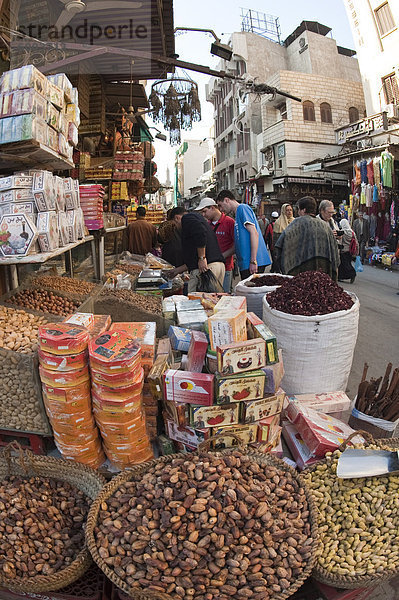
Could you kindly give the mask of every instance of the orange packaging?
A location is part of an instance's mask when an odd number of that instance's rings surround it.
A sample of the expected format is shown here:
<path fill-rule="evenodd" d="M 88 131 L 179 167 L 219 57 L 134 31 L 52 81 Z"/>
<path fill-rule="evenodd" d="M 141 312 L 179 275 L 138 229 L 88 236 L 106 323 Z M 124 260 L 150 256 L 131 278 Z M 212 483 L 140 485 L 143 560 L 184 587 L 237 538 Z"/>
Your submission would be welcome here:
<path fill-rule="evenodd" d="M 89 339 L 88 331 L 83 327 L 77 325 L 65 323 L 51 323 L 45 326 L 39 327 L 39 348 L 46 352 L 59 355 L 81 354 L 87 347 Z"/>
<path fill-rule="evenodd" d="M 90 380 L 85 380 L 85 381 L 75 386 L 65 387 L 55 387 L 42 382 L 42 390 L 44 395 L 51 400 L 68 403 L 73 402 L 85 401 L 89 398 L 90 400 L 91 391 Z"/>
<path fill-rule="evenodd" d="M 54 417 L 47 411 L 48 416 L 53 429 L 55 431 L 60 434 L 72 435 L 81 434 L 90 434 L 93 430 L 97 430 L 96 424 L 92 416 L 87 420 L 82 423 L 77 424 L 69 424 L 62 421 L 57 421 L 57 415 Z"/>
<path fill-rule="evenodd" d="M 92 368 L 107 374 L 126 373 L 134 370 L 140 365 L 141 357 L 141 350 L 140 345 L 125 332 L 121 331 L 109 331 L 90 341 L 89 348 L 90 363 Z"/>
<path fill-rule="evenodd" d="M 108 386 L 111 388 L 123 388 L 137 384 L 138 386 L 142 386 L 144 379 L 144 372 L 141 366 L 136 369 L 125 373 L 107 374 L 97 370 L 95 368 L 91 370 L 92 381 L 100 385 Z"/>
<path fill-rule="evenodd" d="M 92 391 L 92 399 L 98 410 L 108 410 L 113 412 L 116 408 L 116 412 L 129 412 L 139 405 L 142 406 L 142 397 L 141 392 L 132 396 L 128 396 L 124 397 L 121 395 L 109 393 L 107 395 L 103 392 L 101 396 L 97 393 L 97 387 L 103 387 L 96 384 Z"/>
<path fill-rule="evenodd" d="M 61 431 L 58 425 L 67 425 L 71 427 L 88 429 L 90 424 L 95 427 L 94 419 L 91 412 L 87 411 L 83 411 L 75 414 L 61 413 L 55 414 L 47 408 L 46 411 L 53 425 L 53 422 L 57 424 L 55 428 L 56 430 Z"/>
<path fill-rule="evenodd" d="M 156 338 L 156 322 L 118 322 L 112 324 L 109 330 L 112 331 L 124 331 L 140 344 L 142 352 L 142 361 L 153 362 L 155 354 Z"/>
<path fill-rule="evenodd" d="M 104 431 L 111 434 L 113 433 L 117 434 L 120 433 L 128 435 L 132 431 L 134 431 L 141 427 L 145 424 L 144 415 L 141 413 L 128 421 L 124 423 L 114 423 L 108 422 L 100 423 L 99 426 L 100 431 Z"/>
<path fill-rule="evenodd" d="M 123 469 L 127 467 L 135 464 L 139 464 L 150 460 L 154 458 L 153 451 L 150 445 L 149 447 L 139 452 L 137 452 L 131 455 L 129 454 L 116 453 L 106 449 L 107 458 L 112 462 L 112 464 L 121 469 Z"/>
<path fill-rule="evenodd" d="M 56 446 L 65 459 L 71 459 L 84 464 L 88 464 L 97 468 L 99 466 L 105 461 L 105 456 L 102 448 L 101 441 L 99 439 L 80 445 L 67 445 L 55 440 Z"/>
<path fill-rule="evenodd" d="M 99 439 L 98 428 L 94 428 L 89 432 L 80 432 L 76 431 L 73 433 L 68 433 L 53 431 L 54 439 L 67 446 L 75 443 L 79 445 L 87 443 Z"/>
<path fill-rule="evenodd" d="M 93 413 L 95 418 L 98 423 L 107 424 L 126 424 L 131 422 L 131 421 L 142 417 L 143 413 L 141 403 L 134 403 L 126 405 L 127 406 L 122 409 L 118 407 L 106 406 L 101 408 L 93 395 Z"/>
<path fill-rule="evenodd" d="M 62 372 L 73 371 L 81 369 L 88 364 L 88 351 L 86 350 L 78 354 L 66 355 L 58 355 L 45 352 L 39 349 L 38 351 L 39 361 L 41 365 L 47 369 Z"/>
<path fill-rule="evenodd" d="M 67 387 L 76 387 L 90 380 L 88 365 L 75 371 L 59 372 L 46 369 L 42 366 L 39 366 L 40 377 L 42 382 L 50 386 L 66 388 Z"/>
<path fill-rule="evenodd" d="M 46 408 L 55 416 L 61 414 L 74 414 L 78 413 L 85 412 L 91 413 L 91 400 L 90 395 L 85 398 L 82 398 L 76 401 L 69 402 L 54 400 L 46 396 L 44 392 L 43 398 Z"/>
<path fill-rule="evenodd" d="M 65 318 L 63 322 L 66 323 L 82 326 L 90 332 L 94 324 L 94 315 L 91 313 L 85 313 L 77 312 Z"/>
<path fill-rule="evenodd" d="M 89 333 L 90 339 L 96 338 L 110 328 L 112 320 L 110 315 L 93 315 L 94 320 L 93 325 Z"/>
<path fill-rule="evenodd" d="M 123 446 L 139 450 L 144 444 L 148 442 L 147 434 L 145 424 L 139 429 L 130 433 L 126 434 L 113 432 L 111 433 L 105 430 L 101 430 L 101 435 L 104 441 L 104 445 L 108 448 L 116 450 L 116 447 Z"/>
<path fill-rule="evenodd" d="M 93 391 L 99 399 L 106 401 L 120 403 L 124 401 L 129 401 L 130 398 L 133 401 L 137 399 L 137 396 L 141 397 L 144 372 L 143 369 L 139 381 L 132 385 L 124 387 L 113 388 L 107 385 L 101 385 L 93 381 L 92 386 Z"/>

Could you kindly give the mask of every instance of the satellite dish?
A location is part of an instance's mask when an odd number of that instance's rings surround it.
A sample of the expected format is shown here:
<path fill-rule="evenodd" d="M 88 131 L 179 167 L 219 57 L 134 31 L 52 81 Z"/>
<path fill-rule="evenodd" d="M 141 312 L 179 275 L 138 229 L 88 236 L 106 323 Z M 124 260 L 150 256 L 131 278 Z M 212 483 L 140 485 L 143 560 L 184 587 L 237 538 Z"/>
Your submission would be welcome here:
<path fill-rule="evenodd" d="M 84 12 L 90 13 L 92 12 L 108 10 L 115 10 L 122 9 L 129 10 L 141 8 L 143 3 L 141 2 L 126 0 L 95 0 L 91 2 L 83 2 L 83 0 L 59 0 L 64 5 L 64 9 L 59 16 L 55 25 L 56 28 L 60 29 L 68 24 L 76 14 Z"/>

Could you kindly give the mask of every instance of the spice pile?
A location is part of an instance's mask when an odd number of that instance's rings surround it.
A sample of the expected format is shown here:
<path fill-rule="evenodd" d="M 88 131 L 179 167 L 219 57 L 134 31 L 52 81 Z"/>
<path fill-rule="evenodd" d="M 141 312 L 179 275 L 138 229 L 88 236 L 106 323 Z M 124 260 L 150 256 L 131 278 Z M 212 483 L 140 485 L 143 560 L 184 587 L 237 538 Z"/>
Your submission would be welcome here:
<path fill-rule="evenodd" d="M 264 276 L 255 277 L 253 278 L 245 284 L 248 287 L 253 287 L 274 286 L 280 286 L 287 281 L 287 277 L 284 277 L 280 275 L 262 275 Z"/>
<path fill-rule="evenodd" d="M 326 314 L 352 308 L 354 302 L 350 295 L 346 292 L 338 285 L 325 273 L 313 271 L 301 273 L 287 281 L 280 287 L 276 290 L 267 294 L 267 301 L 271 307 L 286 313 L 310 316 Z"/>
<path fill-rule="evenodd" d="M 26 289 L 10 297 L 5 301 L 8 303 L 34 310 L 62 316 L 66 316 L 75 312 L 79 305 L 79 302 L 67 299 L 51 292 L 43 290 L 43 291 L 32 289 Z"/>
<path fill-rule="evenodd" d="M 302 576 L 314 550 L 309 519 L 309 509 L 304 490 L 288 470 L 283 472 L 272 466 L 259 466 L 250 457 L 237 451 L 225 457 L 209 454 L 193 455 L 190 459 L 176 458 L 167 464 L 160 462 L 151 467 L 137 482 L 130 481 L 121 485 L 117 492 L 101 505 L 99 523 L 94 532 L 99 554 L 106 564 L 134 590 L 143 589 L 170 594 L 177 598 L 197 600 L 219 600 L 238 599 L 267 600 L 287 589 Z"/>
<path fill-rule="evenodd" d="M 36 287 L 42 288 L 50 290 L 76 294 L 83 296 L 87 296 L 91 294 L 96 287 L 96 284 L 73 278 L 57 276 L 42 275 L 35 278 L 32 284 Z"/>
<path fill-rule="evenodd" d="M 129 304 L 136 308 L 140 309 L 144 311 L 158 315 L 162 315 L 162 300 L 158 297 L 147 295 L 138 294 L 129 290 L 111 289 L 106 289 L 101 292 L 98 300 L 111 301 L 117 301 Z"/>
<path fill-rule="evenodd" d="M 79 490 L 66 483 L 46 478 L 33 477 L 27 480 L 13 476 L 3 480 L 0 486 L 0 518 L 2 525 L 0 529 L 0 569 L 5 577 L 12 579 L 16 577 L 33 577 L 39 575 L 50 575 L 70 565 L 84 545 L 84 532 L 83 527 L 89 508 L 86 496 Z"/>

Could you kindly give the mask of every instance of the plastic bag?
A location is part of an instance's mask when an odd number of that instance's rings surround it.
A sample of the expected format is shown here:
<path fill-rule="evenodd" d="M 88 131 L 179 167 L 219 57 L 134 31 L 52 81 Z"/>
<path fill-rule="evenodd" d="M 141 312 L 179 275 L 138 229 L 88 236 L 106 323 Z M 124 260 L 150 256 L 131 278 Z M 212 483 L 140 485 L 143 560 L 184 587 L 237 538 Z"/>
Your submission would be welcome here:
<path fill-rule="evenodd" d="M 358 255 L 355 260 L 354 267 L 356 272 L 363 272 L 363 265 L 362 265 L 360 256 Z"/>
<path fill-rule="evenodd" d="M 145 268 L 167 270 L 175 268 L 172 265 L 163 259 L 159 257 L 155 256 L 151 253 L 147 253 L 145 256 Z"/>
<path fill-rule="evenodd" d="M 209 269 L 203 273 L 199 273 L 198 277 L 198 281 L 196 289 L 197 292 L 216 293 L 224 293 L 223 287 L 212 271 Z"/>

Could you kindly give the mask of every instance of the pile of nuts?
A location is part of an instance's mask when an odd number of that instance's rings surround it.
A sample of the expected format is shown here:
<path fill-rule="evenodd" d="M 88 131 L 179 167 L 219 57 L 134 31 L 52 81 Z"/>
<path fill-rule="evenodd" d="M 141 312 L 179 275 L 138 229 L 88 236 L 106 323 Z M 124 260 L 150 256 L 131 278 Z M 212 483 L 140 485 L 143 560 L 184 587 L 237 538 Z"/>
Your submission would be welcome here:
<path fill-rule="evenodd" d="M 35 278 L 33 282 L 34 286 L 41 288 L 68 293 L 85 297 L 89 296 L 93 292 L 96 287 L 96 284 L 73 278 L 57 276 L 42 275 Z"/>
<path fill-rule="evenodd" d="M 338 451 L 326 454 L 326 462 L 322 462 L 313 470 L 303 476 L 317 502 L 319 525 L 318 529 L 322 544 L 322 551 L 318 558 L 318 568 L 336 576 L 370 576 L 397 568 L 399 561 L 399 539 L 397 534 L 399 525 L 399 476 L 394 474 L 384 477 L 348 479 L 339 479 L 336 474 L 338 460 L 342 452 Z M 377 448 L 377 446 L 368 446 L 368 448 Z"/>
<path fill-rule="evenodd" d="M 26 289 L 12 296 L 6 300 L 6 302 L 19 306 L 47 313 L 63 316 L 67 316 L 75 312 L 79 305 L 79 302 L 68 299 L 48 291 L 42 291 L 34 289 Z"/>
<path fill-rule="evenodd" d="M 0 348 L 12 350 L 25 354 L 33 352 L 37 349 L 38 335 L 38 330 L 40 326 L 44 325 L 48 322 L 44 317 L 33 315 L 21 310 L 0 306 Z"/>
<path fill-rule="evenodd" d="M 134 265 L 133 265 L 126 263 L 118 263 L 114 266 L 118 269 L 132 275 L 137 275 L 143 270 L 144 266 Z"/>
<path fill-rule="evenodd" d="M 271 466 L 260 466 L 250 457 L 236 451 L 224 456 L 206 453 L 185 458 L 175 458 L 169 463 L 158 462 L 145 473 L 137 476 L 138 480 L 125 482 L 107 501 L 102 503 L 98 522 L 94 534 L 99 554 L 106 564 L 133 590 L 143 589 L 170 594 L 177 599 L 194 600 L 268 600 L 288 589 L 303 573 L 314 551 L 315 540 L 312 539 L 308 504 L 304 490 L 288 470 L 283 471 Z"/>
<path fill-rule="evenodd" d="M 49 575 L 57 572 L 71 564 L 84 545 L 84 534 L 83 525 L 86 520 L 89 506 L 87 499 L 83 492 L 66 483 L 46 478 L 33 477 L 28 479 L 13 476 L 3 480 L 0 486 L 0 569 L 4 577 L 12 580 L 16 577 L 33 577 L 39 575 Z"/>
<path fill-rule="evenodd" d="M 101 293 L 98 299 L 113 302 L 117 301 L 129 304 L 136 308 L 140 309 L 144 311 L 158 315 L 162 315 L 162 300 L 158 297 L 151 295 L 146 295 L 138 294 L 129 290 L 117 289 L 104 289 Z"/>

